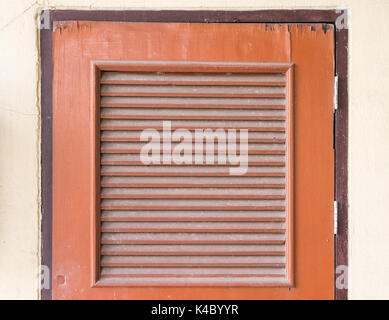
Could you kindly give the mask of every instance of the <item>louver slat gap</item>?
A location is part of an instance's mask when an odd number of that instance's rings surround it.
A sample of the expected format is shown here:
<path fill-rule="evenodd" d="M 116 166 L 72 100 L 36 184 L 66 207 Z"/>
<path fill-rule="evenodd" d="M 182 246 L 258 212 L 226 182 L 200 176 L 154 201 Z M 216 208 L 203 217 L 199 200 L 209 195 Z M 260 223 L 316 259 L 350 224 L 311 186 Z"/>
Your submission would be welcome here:
<path fill-rule="evenodd" d="M 99 104 L 99 157 L 100 161 L 99 182 L 100 189 L 99 200 L 99 280 L 102 285 L 180 285 L 251 285 L 276 286 L 289 283 L 290 245 L 289 239 L 290 217 L 288 210 L 289 156 L 289 89 L 288 66 L 271 65 L 250 67 L 244 64 L 234 66 L 194 63 L 189 68 L 154 64 L 115 69 L 108 64 L 100 76 Z M 183 152 L 174 149 L 181 141 L 171 141 L 163 135 L 164 121 L 170 121 L 170 131 L 186 129 L 192 136 L 190 158 L 181 164 L 162 161 L 165 154 L 181 156 Z M 141 138 L 142 130 L 152 129 L 159 134 L 161 147 L 155 154 L 160 155 L 161 161 L 144 164 L 140 156 L 143 146 L 148 142 Z M 227 131 L 236 130 L 236 157 L 247 155 L 248 171 L 231 175 L 231 169 L 240 167 L 241 163 L 218 162 L 218 156 L 229 153 Z M 204 140 L 195 137 L 196 130 L 225 130 L 227 136 L 216 139 L 214 149 L 209 149 Z M 211 150 L 215 156 L 214 163 L 200 163 L 194 160 L 200 153 L 205 157 Z M 239 134 L 240 128 L 248 131 L 248 140 L 243 140 Z M 247 153 L 239 148 L 245 142 L 248 146 Z M 165 143 L 171 144 L 171 150 L 161 146 Z M 197 145 L 204 142 L 203 148 Z"/>

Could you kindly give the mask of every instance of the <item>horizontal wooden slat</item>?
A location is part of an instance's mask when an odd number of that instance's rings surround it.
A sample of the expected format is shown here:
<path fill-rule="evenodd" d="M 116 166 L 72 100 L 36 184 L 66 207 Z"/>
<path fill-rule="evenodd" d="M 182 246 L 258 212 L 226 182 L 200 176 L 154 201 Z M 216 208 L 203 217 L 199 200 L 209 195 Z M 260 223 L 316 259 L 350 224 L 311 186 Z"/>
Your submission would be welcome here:
<path fill-rule="evenodd" d="M 102 166 L 103 165 L 125 166 L 135 166 L 144 165 L 144 163 L 140 161 L 101 161 Z M 248 162 L 248 167 L 257 166 L 263 167 L 264 166 L 285 166 L 285 162 L 263 162 L 257 161 L 259 162 Z M 173 162 L 171 163 L 151 163 L 146 166 L 178 166 Z M 221 163 L 217 162 L 211 165 L 214 166 L 229 166 L 233 167 L 235 166 L 239 166 L 240 164 L 236 165 L 228 163 Z M 191 166 L 209 166 L 209 164 L 203 163 L 185 163 L 186 166 L 190 165 Z"/>
<path fill-rule="evenodd" d="M 177 175 L 184 175 L 188 172 L 193 173 L 193 177 L 195 177 L 197 173 L 200 176 L 206 173 L 208 173 L 211 177 L 214 173 L 217 177 L 220 173 L 220 176 L 231 176 L 231 168 L 236 168 L 242 165 L 220 166 L 211 164 L 198 166 L 190 164 L 188 165 L 184 164 L 166 165 L 159 163 L 159 165 L 148 165 L 140 164 L 135 166 L 123 165 L 125 166 L 111 165 L 101 165 L 101 171 L 102 175 L 110 175 L 110 173 L 127 175 L 132 177 L 132 173 L 143 176 L 144 172 L 146 176 L 155 174 L 157 177 L 160 172 L 162 176 L 168 176 L 171 172 L 173 177 L 177 173 Z M 270 166 L 248 166 L 246 173 L 239 175 L 247 177 L 251 176 L 264 177 L 285 177 L 285 168 L 277 166 L 272 167 Z"/>
<path fill-rule="evenodd" d="M 101 221 L 242 221 L 285 222 L 285 213 L 281 211 L 280 212 L 274 211 L 267 212 L 265 211 L 259 211 L 255 212 L 247 211 L 242 212 L 238 211 L 216 211 L 204 212 L 184 210 L 185 211 L 150 211 L 145 210 L 141 211 L 102 211 L 101 217 Z"/>
<path fill-rule="evenodd" d="M 268 255 L 273 256 L 285 256 L 285 247 L 281 245 L 275 246 L 247 245 L 168 245 L 138 245 L 134 246 L 130 245 L 103 245 L 101 249 L 101 254 L 106 255 L 182 255 L 248 255 L 252 256 L 259 255 L 264 256 Z"/>
<path fill-rule="evenodd" d="M 103 222 L 101 228 L 101 232 L 120 232 L 133 233 L 131 232 L 142 233 L 158 232 L 175 233 L 195 232 L 204 233 L 284 233 L 285 231 L 283 224 L 278 222 L 200 222 L 122 222 Z"/>
<path fill-rule="evenodd" d="M 130 239 L 116 240 L 107 238 L 103 238 L 101 241 L 102 244 L 129 244 L 133 245 L 144 244 L 253 244 L 270 245 L 285 244 L 285 240 L 275 240 L 269 239 L 271 240 L 238 240 L 234 241 L 222 240 L 173 240 L 175 239 L 169 240 L 152 240 Z"/>
<path fill-rule="evenodd" d="M 107 199 L 285 199 L 285 196 L 281 195 L 223 195 L 191 195 L 165 194 L 161 195 L 153 194 L 111 194 L 102 194 L 100 198 Z"/>
<path fill-rule="evenodd" d="M 186 263 L 182 262 L 174 263 L 159 263 L 161 262 L 152 263 L 120 262 L 116 262 L 104 261 L 102 258 L 101 266 L 147 266 L 170 267 L 175 267 L 179 266 L 184 267 L 196 267 L 194 266 L 201 267 L 265 267 L 282 268 L 286 265 L 282 263 Z"/>
<path fill-rule="evenodd" d="M 101 183 L 101 187 L 114 187 L 137 188 L 173 188 L 177 187 L 186 188 L 207 188 L 211 187 L 224 188 L 232 188 L 230 187 L 239 188 L 285 188 L 285 184 L 247 184 L 243 183 L 227 184 L 215 184 L 209 185 L 211 184 L 193 183 L 180 183 L 182 184 L 174 183 L 108 183 Z"/>
<path fill-rule="evenodd" d="M 239 86 L 243 85 L 248 86 L 285 86 L 286 83 L 282 74 L 237 74 L 232 73 L 226 74 L 204 73 L 190 74 L 192 73 L 173 73 L 169 72 L 165 73 L 154 73 L 118 72 L 103 72 L 100 82 L 102 84 L 123 84 L 132 85 L 136 84 L 155 85 L 224 85 Z"/>
<path fill-rule="evenodd" d="M 227 155 L 229 147 L 233 149 L 232 153 L 235 153 L 234 148 L 239 155 L 241 147 L 247 146 L 248 151 L 263 151 L 266 153 L 273 151 L 283 151 L 282 155 L 285 151 L 285 144 L 277 144 L 269 143 L 265 144 L 261 143 L 248 143 L 244 141 L 239 144 L 235 141 L 220 143 L 216 138 L 210 137 L 195 144 L 191 141 L 173 141 L 161 144 L 161 141 L 150 141 L 149 139 L 139 142 L 104 142 L 100 145 L 102 150 L 114 150 L 118 149 L 120 150 L 137 150 L 140 152 L 147 142 L 149 148 L 156 149 L 160 149 L 160 151 L 171 152 L 177 154 L 179 153 L 178 148 L 183 154 L 183 150 L 191 150 L 192 153 L 198 152 L 226 153 Z M 132 151 L 128 152 L 131 153 L 135 153 Z"/>
<path fill-rule="evenodd" d="M 102 114 L 100 119 L 122 119 L 139 120 L 139 119 L 146 120 L 218 120 L 218 121 L 222 120 L 243 121 L 241 120 L 248 121 L 284 121 L 286 117 L 282 116 L 258 116 L 254 117 L 246 116 L 218 116 L 218 118 L 211 116 L 177 116 L 171 115 L 167 116 L 157 115 L 151 115 L 147 116 L 145 115 L 141 116 L 137 115 L 123 115 Z"/>
<path fill-rule="evenodd" d="M 139 207 L 137 206 L 143 207 L 148 205 L 152 206 L 173 207 L 179 207 L 183 206 L 190 207 L 221 207 L 225 206 L 238 207 L 271 207 L 284 206 L 286 201 L 280 199 L 230 199 L 229 201 L 225 201 L 225 199 L 214 199 L 210 201 L 207 199 L 177 199 L 174 198 L 170 199 L 102 199 L 101 204 L 103 206 L 118 206 L 133 207 L 131 206 Z"/>
<path fill-rule="evenodd" d="M 133 267 L 140 266 L 149 267 L 153 266 L 164 267 L 267 267 L 280 268 L 285 267 L 284 257 L 274 256 L 229 256 L 228 258 L 225 256 L 214 256 L 211 258 L 203 256 L 184 256 L 180 257 L 174 256 L 104 256 L 103 254 L 101 261 L 101 266 L 135 266 Z"/>
<path fill-rule="evenodd" d="M 193 86 L 187 85 L 183 86 L 179 85 L 172 86 L 168 85 L 117 85 L 103 84 L 101 87 L 101 96 L 122 96 L 145 97 L 224 97 L 222 98 L 229 97 L 278 98 L 284 98 L 285 96 L 284 88 L 280 87 L 245 86 L 210 86 Z"/>
<path fill-rule="evenodd" d="M 271 188 L 267 189 L 239 188 L 211 188 L 213 187 L 205 188 L 183 188 L 179 187 L 175 188 L 168 188 L 164 189 L 156 188 L 114 188 L 110 187 L 101 189 L 101 194 L 110 195 L 120 194 L 129 195 L 147 195 L 151 197 L 154 195 L 176 195 L 180 196 L 191 195 L 206 196 L 211 195 L 226 196 L 230 195 L 238 197 L 240 196 L 285 196 L 286 194 L 285 190 L 281 189 L 275 189 Z"/>
<path fill-rule="evenodd" d="M 190 206 L 190 210 L 222 210 L 230 211 L 228 210 L 252 211 L 274 211 L 285 210 L 285 207 L 281 206 Z M 102 205 L 100 209 L 107 210 L 184 210 L 189 208 L 186 206 L 123 206 L 116 206 Z"/>
<path fill-rule="evenodd" d="M 225 233 L 222 237 L 218 234 L 208 233 L 102 233 L 101 243 L 104 244 L 251 244 L 266 245 L 285 244 L 285 235 L 276 233 L 267 233 L 263 234 L 259 233 L 250 234 L 244 233 L 241 234 L 237 233 Z"/>
<path fill-rule="evenodd" d="M 125 108 L 121 107 L 102 107 L 100 111 L 100 116 L 134 116 L 138 119 L 146 119 L 149 117 L 157 117 L 164 116 L 179 117 L 178 120 L 192 120 L 188 117 L 193 117 L 198 120 L 199 117 L 204 117 L 208 120 L 220 119 L 224 119 L 224 117 L 233 118 L 242 118 L 247 121 L 247 117 L 286 117 L 286 110 L 262 109 L 263 110 L 255 109 L 257 110 L 243 109 L 239 110 L 233 109 L 227 109 L 222 111 L 219 109 L 198 109 L 178 108 L 174 109 L 164 108 L 159 108 L 157 104 L 154 108 L 138 108 L 133 106 Z M 176 120 L 178 119 L 165 119 L 168 120 Z"/>
<path fill-rule="evenodd" d="M 285 270 L 281 268 L 268 268 L 264 267 L 248 268 L 230 268 L 227 270 L 224 268 L 213 267 L 193 268 L 188 267 L 182 268 L 169 268 L 137 267 L 103 267 L 101 272 L 102 277 L 143 277 L 170 277 L 173 275 L 176 277 L 202 277 L 206 278 L 211 277 L 241 277 L 254 276 L 263 277 L 267 276 L 272 277 L 285 277 Z"/>
<path fill-rule="evenodd" d="M 212 177 L 204 176 L 191 176 L 184 179 L 179 176 L 102 176 L 101 180 L 102 184 L 109 183 L 143 184 L 192 184 L 195 188 L 197 184 L 202 185 L 200 184 L 206 185 L 209 187 L 214 187 L 217 185 L 226 184 L 232 187 L 237 187 L 242 185 L 240 184 L 262 184 L 266 187 L 271 188 L 273 184 L 276 189 L 276 184 L 280 187 L 284 187 L 285 179 L 284 177 L 277 177 L 269 176 L 271 177 L 253 176 L 255 177 L 236 175 L 231 175 L 229 176 L 210 176 Z"/>
<path fill-rule="evenodd" d="M 185 130 L 193 131 L 197 129 L 204 130 L 209 129 L 214 130 L 221 129 L 226 131 L 230 129 L 243 130 L 247 130 L 250 132 L 285 132 L 285 127 L 242 127 L 242 128 L 210 126 L 208 127 L 199 127 L 179 126 L 177 127 L 172 125 L 171 130 L 187 129 Z M 147 129 L 149 130 L 151 126 L 107 126 L 103 125 L 99 128 L 102 130 L 123 131 L 142 131 Z M 158 130 L 163 130 L 162 126 L 153 127 L 153 129 Z"/>
<path fill-rule="evenodd" d="M 285 139 L 286 137 L 285 132 L 257 131 L 250 132 L 249 130 L 248 135 L 248 142 L 253 143 L 262 143 L 262 141 L 250 141 L 250 139 L 260 139 L 269 140 L 271 141 L 265 143 L 277 144 L 276 139 L 283 139 L 282 143 L 285 143 Z M 111 130 L 106 131 L 102 130 L 100 137 L 103 138 L 135 138 L 138 140 L 140 140 L 141 133 L 142 131 L 133 130 L 129 131 Z M 195 132 L 191 132 L 193 142 L 200 142 L 206 140 L 203 135 L 202 137 L 196 136 Z M 153 121 L 148 121 L 146 125 L 150 128 L 160 127 L 162 123 Z M 115 121 L 117 127 L 117 121 L 125 121 L 133 127 L 137 120 L 132 121 L 120 120 L 108 120 L 112 122 L 107 125 L 111 125 L 113 121 Z M 163 131 L 159 131 L 159 138 L 161 142 L 166 141 L 171 139 L 164 139 L 162 132 Z M 240 142 L 240 133 L 238 129 L 236 132 L 236 142 Z M 229 136 L 223 137 L 223 134 L 218 134 L 218 138 L 223 142 Z M 229 127 L 226 125 L 226 121 L 223 121 L 221 125 L 217 124 L 217 127 L 223 128 L 224 127 Z M 175 125 L 176 121 L 172 121 L 173 126 L 187 127 L 189 125 Z M 200 123 L 198 126 L 196 123 L 196 127 L 205 127 L 205 125 Z M 252 124 L 256 124 L 255 128 L 256 127 L 263 127 L 260 125 L 258 125 L 259 121 Z M 145 143 L 145 141 L 132 141 L 130 142 L 140 142 Z M 249 125 L 246 127 L 253 127 L 255 126 Z M 195 127 L 192 123 L 190 127 Z M 208 122 L 210 126 L 213 123 Z M 244 126 L 240 126 L 240 127 L 244 129 Z M 267 122 L 260 122 L 264 124 Z M 273 125 L 274 128 L 277 125 Z M 178 140 L 175 142 L 179 142 Z"/>
<path fill-rule="evenodd" d="M 260 82 L 250 81 L 252 82 L 246 81 L 236 81 L 232 82 L 222 81 L 179 81 L 169 80 L 165 81 L 145 80 L 144 81 L 140 80 L 101 80 L 101 84 L 126 85 L 169 85 L 192 86 L 208 85 L 213 86 L 251 86 L 274 87 L 284 87 L 286 83 L 283 81 L 275 82 L 277 81 L 264 81 Z"/>
<path fill-rule="evenodd" d="M 102 226 L 105 227 L 116 227 L 114 228 L 127 227 L 135 228 L 137 227 L 141 228 L 146 227 L 169 228 L 183 227 L 187 227 L 199 229 L 211 227 L 212 228 L 221 228 L 234 226 L 237 228 L 266 228 L 270 229 L 279 228 L 284 228 L 285 225 L 283 223 L 275 222 L 255 222 L 257 223 L 247 222 L 236 223 L 234 222 L 154 222 L 130 222 L 126 223 L 114 222 L 112 223 L 103 223 Z"/>
<path fill-rule="evenodd" d="M 245 216 L 239 217 L 213 217 L 209 218 L 205 217 L 197 217 L 199 218 L 193 217 L 158 217 L 150 216 L 148 217 L 102 217 L 100 221 L 124 221 L 122 222 L 131 221 L 258 221 L 265 222 L 269 221 L 274 222 L 284 222 L 286 218 L 267 218 L 249 217 Z"/>
<path fill-rule="evenodd" d="M 103 227 L 100 232 L 109 232 L 113 233 L 115 232 L 138 233 L 162 232 L 169 233 L 184 233 L 188 232 L 209 233 L 280 233 L 284 233 L 286 229 L 241 229 L 237 228 L 231 229 L 210 229 L 198 230 L 194 228 L 176 228 L 178 229 L 170 228 L 165 229 L 159 228 L 115 228 Z"/>
<path fill-rule="evenodd" d="M 141 149 L 101 149 L 101 153 L 123 154 L 136 154 L 141 153 Z M 282 150 L 249 150 L 248 149 L 247 154 L 269 155 L 284 155 L 286 151 Z M 205 154 L 210 151 L 206 150 L 192 150 L 191 152 L 192 154 L 201 153 Z M 172 151 L 168 153 L 174 154 L 181 154 L 181 151 L 172 150 Z M 228 152 L 220 152 L 216 150 L 212 153 L 218 155 L 220 153 L 225 154 Z M 242 153 L 238 150 L 236 150 L 235 154 L 239 155 Z M 164 150 L 160 150 L 160 154 L 164 153 Z"/>
<path fill-rule="evenodd" d="M 133 138 L 131 137 L 101 137 L 101 141 L 104 142 L 145 142 L 142 140 L 138 137 Z M 246 141 L 242 141 L 245 143 L 257 143 L 276 144 L 283 144 L 285 143 L 285 139 L 249 139 Z M 192 142 L 200 142 L 204 141 L 204 139 L 198 140 L 200 139 L 192 139 Z M 160 142 L 170 142 L 172 141 L 160 138 Z M 228 140 L 219 139 L 216 141 L 221 142 L 228 142 Z M 240 143 L 241 141 L 238 137 L 235 141 L 236 143 Z"/>
<path fill-rule="evenodd" d="M 164 176 L 187 177 L 213 177 L 223 176 L 227 177 L 232 175 L 228 172 L 170 172 L 122 172 L 106 171 L 101 173 L 102 176 L 160 176 Z M 245 177 L 243 176 L 258 177 L 284 177 L 285 175 L 284 173 L 276 172 L 271 173 L 263 172 L 248 172 L 240 176 Z"/>
<path fill-rule="evenodd" d="M 178 256 L 211 256 L 215 255 L 220 256 L 229 256 L 233 255 L 242 256 L 285 256 L 285 250 L 281 251 L 277 250 L 273 251 L 267 250 L 262 251 L 242 250 L 230 250 L 231 245 L 227 245 L 223 246 L 228 248 L 225 252 L 217 247 L 224 245 L 213 245 L 211 249 L 204 250 L 204 245 L 198 245 L 198 251 L 186 248 L 189 246 L 175 245 L 170 245 L 178 248 L 174 249 L 168 250 L 163 249 L 164 245 L 154 245 L 142 246 L 147 248 L 141 251 L 133 249 L 140 245 L 135 246 L 131 245 L 103 245 L 101 251 L 101 255 L 120 256 Z M 239 246 L 238 244 L 233 246 Z"/>
<path fill-rule="evenodd" d="M 174 109 L 233 109 L 242 110 L 246 109 L 253 110 L 284 110 L 286 106 L 282 105 L 277 105 L 267 104 L 259 105 L 261 104 L 255 105 L 237 105 L 239 104 L 231 105 L 199 104 L 188 104 L 184 105 L 178 104 L 160 104 L 156 105 L 136 103 L 116 102 L 111 102 L 105 101 L 107 102 L 102 102 L 101 106 L 105 108 L 146 108 L 144 109 L 159 107 L 157 108 Z"/>
<path fill-rule="evenodd" d="M 109 92 L 105 91 L 101 92 L 102 96 L 115 96 L 126 97 L 124 96 L 131 97 L 174 97 L 178 96 L 185 97 L 223 97 L 236 98 L 240 97 L 255 98 L 285 98 L 285 93 L 192 93 L 158 92 L 149 92 L 145 91 L 131 92 L 120 91 L 116 92 Z"/>
<path fill-rule="evenodd" d="M 236 256 L 242 255 L 242 256 L 246 255 L 255 256 L 257 255 L 262 256 L 266 255 L 271 256 L 281 256 L 285 255 L 285 251 L 249 251 L 245 252 L 239 251 L 235 252 L 227 251 L 211 251 L 207 252 L 203 251 L 186 251 L 182 250 L 176 251 L 164 251 L 160 250 L 156 251 L 145 251 L 141 252 L 135 251 L 120 251 L 120 252 L 104 250 L 104 247 L 101 252 L 102 255 L 140 255 L 140 256 L 144 255 L 148 256 L 149 255 L 158 255 L 165 256 L 163 255 L 178 256 L 184 256 L 182 255 L 189 256 L 212 256 L 219 255 L 223 256 L 230 255 L 238 255 Z"/>
<path fill-rule="evenodd" d="M 267 267 L 280 268 L 285 267 L 284 259 L 276 256 L 231 256 L 227 258 L 224 256 L 215 256 L 210 259 L 210 258 L 202 256 L 184 256 L 180 257 L 172 256 L 146 256 L 148 257 L 140 256 L 102 256 L 101 263 L 102 266 L 141 266 L 148 267 L 152 266 L 165 267 L 241 267 Z"/>
<path fill-rule="evenodd" d="M 285 110 L 285 99 L 277 98 L 209 98 L 199 97 L 195 98 L 185 97 L 108 97 L 101 97 L 101 106 L 105 108 L 120 108 L 124 107 L 124 108 L 167 109 L 212 109 L 245 110 Z"/>

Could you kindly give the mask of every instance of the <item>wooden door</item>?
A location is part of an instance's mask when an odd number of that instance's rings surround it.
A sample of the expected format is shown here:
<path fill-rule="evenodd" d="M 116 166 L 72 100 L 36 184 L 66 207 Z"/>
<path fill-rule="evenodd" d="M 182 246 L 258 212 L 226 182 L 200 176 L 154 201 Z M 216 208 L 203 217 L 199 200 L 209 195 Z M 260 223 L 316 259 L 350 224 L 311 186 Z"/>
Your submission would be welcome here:
<path fill-rule="evenodd" d="M 213 24 L 187 23 L 130 23 L 70 21 L 54 23 L 53 39 L 53 299 L 332 299 L 334 295 L 334 255 L 333 222 L 334 176 L 333 129 L 334 33 L 330 26 L 317 25 Z M 214 130 L 247 130 L 248 172 L 232 176 L 226 163 L 145 163 L 139 160 L 139 153 L 144 143 L 140 136 L 143 128 L 160 132 L 167 123 L 170 130 L 185 129 L 187 135 L 199 128 Z"/>

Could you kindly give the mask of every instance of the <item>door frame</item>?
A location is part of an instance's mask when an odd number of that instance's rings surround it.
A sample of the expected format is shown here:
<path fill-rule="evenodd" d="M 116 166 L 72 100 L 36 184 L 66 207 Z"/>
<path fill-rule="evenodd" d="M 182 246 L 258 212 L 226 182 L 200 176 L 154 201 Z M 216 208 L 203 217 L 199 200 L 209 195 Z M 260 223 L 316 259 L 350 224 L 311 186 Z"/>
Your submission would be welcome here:
<path fill-rule="evenodd" d="M 267 10 L 245 11 L 200 11 L 178 10 L 147 11 L 127 10 L 41 10 L 40 19 L 41 98 L 41 245 L 41 265 L 47 267 L 51 272 L 52 262 L 52 122 L 52 39 L 53 22 L 73 20 L 88 21 L 139 22 L 178 22 L 201 23 L 292 23 L 333 24 L 335 32 L 335 73 L 338 77 L 338 106 L 334 114 L 335 184 L 335 199 L 338 205 L 337 220 L 337 232 L 334 243 L 335 257 L 334 266 L 335 300 L 344 300 L 348 298 L 348 289 L 336 288 L 337 266 L 348 266 L 348 112 L 348 43 L 347 10 Z M 52 300 L 51 281 L 50 273 L 49 288 L 41 287 L 41 300 Z M 347 271 L 343 276 L 347 277 Z"/>

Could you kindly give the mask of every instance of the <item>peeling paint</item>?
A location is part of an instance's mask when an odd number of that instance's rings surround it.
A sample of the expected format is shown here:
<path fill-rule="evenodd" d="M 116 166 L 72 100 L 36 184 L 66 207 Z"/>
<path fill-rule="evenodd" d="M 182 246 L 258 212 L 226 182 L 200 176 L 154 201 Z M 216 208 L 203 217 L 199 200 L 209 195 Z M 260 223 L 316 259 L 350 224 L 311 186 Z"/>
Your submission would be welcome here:
<path fill-rule="evenodd" d="M 55 21 L 53 24 L 53 32 L 56 32 L 56 30 L 59 30 L 60 34 L 62 34 L 62 32 L 68 31 L 72 32 L 73 31 L 78 31 L 76 32 L 90 30 L 91 26 L 90 23 L 83 21 Z"/>

